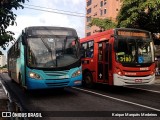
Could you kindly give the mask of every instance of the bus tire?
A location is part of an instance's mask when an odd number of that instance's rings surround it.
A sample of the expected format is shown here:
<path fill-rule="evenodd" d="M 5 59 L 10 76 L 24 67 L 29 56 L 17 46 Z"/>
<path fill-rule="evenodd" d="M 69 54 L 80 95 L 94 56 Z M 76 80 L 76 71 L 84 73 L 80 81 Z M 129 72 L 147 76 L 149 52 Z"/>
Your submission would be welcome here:
<path fill-rule="evenodd" d="M 19 82 L 19 84 L 23 92 L 29 93 L 31 91 L 27 90 L 26 89 L 22 84 L 22 76 L 19 72 L 19 78 L 18 76 Z"/>
<path fill-rule="evenodd" d="M 94 86 L 92 74 L 90 72 L 86 72 L 84 75 L 82 84 L 83 84 L 84 87 L 91 88 Z"/>

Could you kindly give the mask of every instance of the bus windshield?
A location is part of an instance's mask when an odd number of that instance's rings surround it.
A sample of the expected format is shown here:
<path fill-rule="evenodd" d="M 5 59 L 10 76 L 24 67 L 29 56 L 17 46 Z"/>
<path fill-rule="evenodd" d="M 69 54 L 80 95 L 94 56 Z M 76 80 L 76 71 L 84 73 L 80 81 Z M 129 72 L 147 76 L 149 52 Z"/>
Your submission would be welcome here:
<path fill-rule="evenodd" d="M 75 37 L 71 37 L 67 38 L 68 37 L 53 36 L 53 37 L 29 38 L 28 39 L 27 56 L 28 66 L 30 67 L 47 68 L 51 68 L 64 67 L 74 63 L 78 61 L 80 57 L 79 54 L 79 44 L 78 39 L 77 41 Z"/>
<path fill-rule="evenodd" d="M 116 60 L 121 63 L 134 63 L 139 64 L 146 63 L 150 63 L 154 62 L 154 54 L 153 43 L 150 39 L 144 38 L 134 38 L 136 39 L 129 37 L 122 37 L 118 39 L 117 38 L 117 43 L 118 43 L 116 47 L 117 47 L 116 54 Z"/>

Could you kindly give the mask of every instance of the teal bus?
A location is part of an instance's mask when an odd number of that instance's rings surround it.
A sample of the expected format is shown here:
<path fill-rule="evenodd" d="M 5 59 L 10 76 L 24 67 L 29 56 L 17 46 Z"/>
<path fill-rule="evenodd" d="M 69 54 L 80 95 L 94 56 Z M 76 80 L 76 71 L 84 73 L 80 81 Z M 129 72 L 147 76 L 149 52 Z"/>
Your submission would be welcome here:
<path fill-rule="evenodd" d="M 8 74 L 12 80 L 16 82 L 26 89 L 34 90 L 35 89 L 59 88 L 77 86 L 81 85 L 82 79 L 82 75 L 80 55 L 80 44 L 78 36 L 76 30 L 72 28 L 63 27 L 43 26 L 31 26 L 33 27 L 28 27 L 23 30 L 22 33 L 17 40 L 13 45 L 8 51 L 7 55 L 8 55 L 7 59 L 8 67 Z"/>

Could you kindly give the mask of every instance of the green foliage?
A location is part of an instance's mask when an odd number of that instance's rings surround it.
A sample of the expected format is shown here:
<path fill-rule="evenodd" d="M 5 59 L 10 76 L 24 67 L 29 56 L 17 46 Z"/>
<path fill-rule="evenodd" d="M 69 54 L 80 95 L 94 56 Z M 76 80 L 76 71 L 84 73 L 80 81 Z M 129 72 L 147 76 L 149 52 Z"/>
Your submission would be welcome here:
<path fill-rule="evenodd" d="M 90 23 L 89 26 L 94 26 L 94 25 L 99 27 L 101 30 L 105 30 L 109 29 L 114 28 L 116 27 L 116 23 L 115 23 L 112 21 L 108 19 L 107 19 L 93 18 Z"/>
<path fill-rule="evenodd" d="M 12 25 L 10 26 L 12 26 L 16 24 L 15 19 L 16 21 L 16 14 L 13 13 L 13 9 L 14 9 L 18 10 L 16 9 L 21 8 L 23 9 L 23 6 L 20 4 L 25 3 L 25 0 L 1 0 L 0 3 L 0 46 L 5 49 L 8 45 L 8 42 L 14 40 L 13 36 L 14 34 L 13 32 L 5 30 L 9 27 L 8 26 Z"/>
<path fill-rule="evenodd" d="M 160 0 L 123 0 L 123 4 L 119 13 L 117 17 L 118 23 L 117 27 L 125 27 L 138 28 L 147 30 L 152 32 L 153 33 L 159 33 L 160 31 Z"/>

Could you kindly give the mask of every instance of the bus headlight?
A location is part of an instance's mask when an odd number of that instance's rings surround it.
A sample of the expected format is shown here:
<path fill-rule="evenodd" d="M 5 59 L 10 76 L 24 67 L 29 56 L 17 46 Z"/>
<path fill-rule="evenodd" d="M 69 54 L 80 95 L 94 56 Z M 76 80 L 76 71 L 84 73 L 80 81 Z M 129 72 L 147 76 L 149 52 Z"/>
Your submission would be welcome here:
<path fill-rule="evenodd" d="M 151 74 L 152 75 L 156 74 L 152 71 Z"/>
<path fill-rule="evenodd" d="M 72 77 L 75 77 L 80 75 L 81 74 L 81 70 L 78 70 L 72 74 Z"/>
<path fill-rule="evenodd" d="M 122 76 L 123 74 L 120 68 L 116 67 L 115 70 L 118 75 Z"/>
<path fill-rule="evenodd" d="M 38 75 L 38 74 L 33 72 L 29 72 L 29 77 L 32 78 L 37 79 L 41 79 L 40 75 Z"/>

